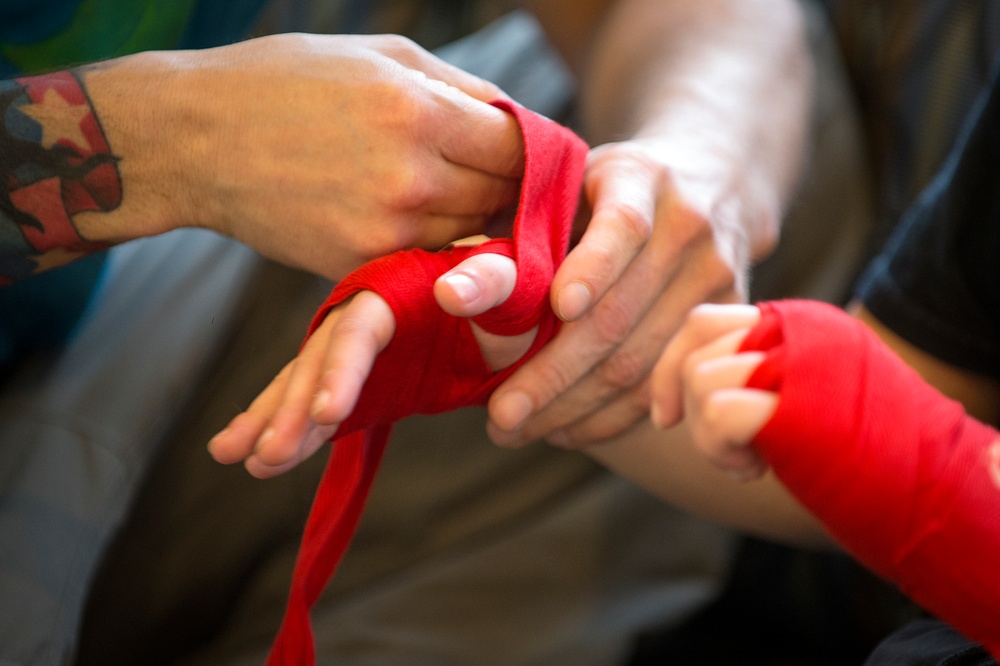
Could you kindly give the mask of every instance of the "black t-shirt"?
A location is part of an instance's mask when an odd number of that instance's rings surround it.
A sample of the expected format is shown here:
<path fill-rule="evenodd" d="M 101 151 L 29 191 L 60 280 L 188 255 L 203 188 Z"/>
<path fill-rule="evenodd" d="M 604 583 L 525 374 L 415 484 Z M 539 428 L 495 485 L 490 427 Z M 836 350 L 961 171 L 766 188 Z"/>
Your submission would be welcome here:
<path fill-rule="evenodd" d="M 1000 67 L 994 67 L 992 82 L 970 113 L 968 121 L 942 169 L 903 218 L 885 248 L 860 279 L 857 295 L 874 316 L 904 339 L 941 360 L 982 375 L 1000 378 Z"/>
<path fill-rule="evenodd" d="M 857 296 L 880 322 L 914 345 L 944 361 L 982 375 L 1000 378 L 1000 61 L 989 86 L 973 108 L 965 126 L 942 169 L 903 218 L 882 253 L 874 260 L 858 284 Z M 865 665 L 996 664 L 986 652 L 938 622 L 926 621 L 910 626 L 885 642 Z"/>

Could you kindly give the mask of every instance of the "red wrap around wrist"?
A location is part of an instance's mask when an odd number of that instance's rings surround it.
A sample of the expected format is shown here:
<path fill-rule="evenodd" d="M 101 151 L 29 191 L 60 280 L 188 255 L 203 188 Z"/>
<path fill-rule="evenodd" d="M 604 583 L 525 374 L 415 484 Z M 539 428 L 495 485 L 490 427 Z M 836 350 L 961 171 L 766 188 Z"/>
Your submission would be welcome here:
<path fill-rule="evenodd" d="M 874 333 L 835 307 L 815 302 L 786 301 L 760 304 L 762 319 L 743 342 L 742 351 L 764 351 L 766 357 L 746 385 L 780 393 L 777 411 L 754 439 L 755 445 L 785 485 L 859 561 L 896 584 L 915 601 L 1000 657 L 1000 434 L 966 415 L 961 405 L 941 395 L 892 352 Z"/>

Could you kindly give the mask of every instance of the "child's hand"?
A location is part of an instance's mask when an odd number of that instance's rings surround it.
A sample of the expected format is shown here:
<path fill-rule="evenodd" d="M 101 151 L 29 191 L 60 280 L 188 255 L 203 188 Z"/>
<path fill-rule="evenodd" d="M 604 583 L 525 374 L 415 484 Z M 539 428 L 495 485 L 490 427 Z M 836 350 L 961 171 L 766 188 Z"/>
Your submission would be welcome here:
<path fill-rule="evenodd" d="M 747 333 L 761 319 L 757 307 L 746 305 L 708 305 L 694 309 L 657 364 L 652 377 L 652 417 L 655 425 L 662 428 L 674 425 L 686 417 L 694 441 L 698 449 L 715 464 L 739 480 L 750 480 L 763 475 L 767 468 L 762 458 L 750 445 L 752 439 L 773 414 L 779 399 L 775 393 L 745 388 L 747 381 L 764 357 L 760 352 L 737 353 Z"/>
<path fill-rule="evenodd" d="M 220 463 L 229 464 L 242 461 L 254 477 L 269 478 L 289 470 L 311 455 L 333 436 L 339 426 L 352 412 L 377 356 L 391 340 L 395 331 L 395 318 L 388 304 L 372 291 L 362 291 L 332 310 L 302 348 L 298 356 L 285 367 L 244 412 L 236 416 L 208 445 L 210 454 Z M 435 296 L 444 310 L 455 316 L 472 317 L 502 303 L 512 292 L 516 278 L 516 266 L 510 258 L 494 254 L 480 254 L 469 258 L 438 279 L 434 288 Z M 473 323 L 472 328 L 488 366 L 496 371 L 511 364 L 526 352 L 534 338 L 535 331 L 509 337 L 487 333 Z M 428 331 L 429 343 L 435 332 Z"/>

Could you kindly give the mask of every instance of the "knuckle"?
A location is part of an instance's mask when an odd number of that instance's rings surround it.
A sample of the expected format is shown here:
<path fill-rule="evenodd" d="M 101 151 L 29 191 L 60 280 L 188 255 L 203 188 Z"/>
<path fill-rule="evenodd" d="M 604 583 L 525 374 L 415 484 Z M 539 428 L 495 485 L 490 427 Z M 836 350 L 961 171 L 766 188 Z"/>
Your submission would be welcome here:
<path fill-rule="evenodd" d="M 419 54 L 422 50 L 412 39 L 398 34 L 384 34 L 373 36 L 372 40 L 376 48 L 382 53 L 397 60 L 404 61 L 409 59 Z"/>
<path fill-rule="evenodd" d="M 601 300 L 599 310 L 593 320 L 593 328 L 597 343 L 602 349 L 613 349 L 619 347 L 627 337 L 632 327 L 632 314 L 621 299 L 612 299 L 606 298 Z"/>
<path fill-rule="evenodd" d="M 371 315 L 372 310 L 370 306 L 372 299 L 378 297 L 371 292 L 363 291 L 355 296 L 336 323 L 332 336 L 340 340 L 353 340 L 363 344 L 365 348 L 376 352 L 380 351 L 388 342 L 383 333 L 384 327 L 377 326 L 373 321 Z"/>
<path fill-rule="evenodd" d="M 415 85 L 392 78 L 380 78 L 368 83 L 367 91 L 372 109 L 377 109 L 377 113 L 371 113 L 370 121 L 381 125 L 382 130 L 392 136 L 404 133 L 411 133 L 420 127 L 425 117 L 424 102 Z"/>
<path fill-rule="evenodd" d="M 425 171 L 416 164 L 404 160 L 385 175 L 383 194 L 387 205 L 392 209 L 406 211 L 419 209 L 427 203 L 431 195 L 431 188 L 432 184 Z"/>
<path fill-rule="evenodd" d="M 641 245 L 648 241 L 652 233 L 653 221 L 648 211 L 630 202 L 620 202 L 615 205 L 614 216 L 616 223 L 616 229 L 622 233 L 624 242 L 630 246 Z"/>
<path fill-rule="evenodd" d="M 599 372 L 600 378 L 605 385 L 610 387 L 617 393 L 631 388 L 647 375 L 650 369 L 649 363 L 643 354 L 633 351 L 627 351 L 623 350 L 613 354 L 601 364 Z"/>
<path fill-rule="evenodd" d="M 708 218 L 693 207 L 675 197 L 670 197 L 668 201 L 669 211 L 669 232 L 675 244 L 682 246 L 691 245 L 700 242 L 712 242 L 714 234 L 712 226 Z"/>
<path fill-rule="evenodd" d="M 540 409 L 550 401 L 553 397 L 562 393 L 571 387 L 577 378 L 561 363 L 546 362 L 537 364 L 532 368 L 533 376 L 518 388 L 530 396 L 536 408 Z"/>
<path fill-rule="evenodd" d="M 263 36 L 256 40 L 256 45 L 262 52 L 267 54 L 274 53 L 283 53 L 299 51 L 305 47 L 308 43 L 308 37 L 301 33 L 290 32 Z"/>
<path fill-rule="evenodd" d="M 602 242 L 591 242 L 587 248 L 587 253 L 585 258 L 586 272 L 582 277 L 588 277 L 593 282 L 604 282 L 615 273 L 618 264 L 617 259 L 618 254 L 610 244 Z"/>
<path fill-rule="evenodd" d="M 605 143 L 592 149 L 588 157 L 588 167 L 596 172 L 606 169 L 635 171 L 637 169 L 649 173 L 658 171 L 655 161 L 642 146 L 633 141 L 618 141 Z"/>
<path fill-rule="evenodd" d="M 356 310 L 348 308 L 337 322 L 334 330 L 330 336 L 339 339 L 349 339 L 362 340 L 369 342 L 374 339 L 363 317 L 358 314 Z"/>

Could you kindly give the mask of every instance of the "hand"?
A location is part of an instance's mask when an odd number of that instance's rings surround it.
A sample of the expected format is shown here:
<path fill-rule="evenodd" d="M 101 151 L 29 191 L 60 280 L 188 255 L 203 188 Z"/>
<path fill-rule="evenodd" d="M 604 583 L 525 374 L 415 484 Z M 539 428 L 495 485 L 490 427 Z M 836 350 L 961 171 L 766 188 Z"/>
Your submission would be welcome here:
<path fill-rule="evenodd" d="M 297 358 L 288 364 L 243 413 L 238 415 L 209 444 L 209 451 L 218 462 L 228 464 L 243 461 L 248 471 L 258 478 L 268 478 L 289 470 L 311 455 L 333 436 L 339 426 L 352 412 L 377 356 L 391 340 L 395 330 L 394 315 L 387 303 L 374 292 L 362 291 L 332 311 L 304 345 Z M 515 265 L 510 258 L 493 254 L 481 254 L 469 258 L 437 281 L 434 288 L 437 299 L 445 310 L 456 316 L 473 316 L 500 304 L 510 296 L 516 280 Z M 528 350 L 535 335 L 535 330 L 516 336 L 500 336 L 488 333 L 472 323 L 472 328 L 488 366 L 495 371 L 512 364 Z"/>
<path fill-rule="evenodd" d="M 404 38 L 392 36 L 277 35 L 205 51 L 140 54 L 84 70 L 87 84 L 121 167 L 125 198 L 116 213 L 87 217 L 81 230 L 90 239 L 117 241 L 191 225 L 207 227 L 243 241 L 268 256 L 336 280 L 370 259 L 404 248 L 438 249 L 454 239 L 480 232 L 487 218 L 517 199 L 523 162 L 523 142 L 514 118 L 485 102 L 504 95 L 497 87 L 446 64 Z M 136 234 L 137 220 L 146 226 Z"/>
<path fill-rule="evenodd" d="M 558 445 L 585 444 L 608 438 L 645 419 L 649 410 L 649 375 L 655 362 L 691 308 L 703 302 L 738 302 L 746 299 L 746 272 L 753 243 L 746 229 L 760 228 L 759 218 L 776 230 L 777 206 L 763 205 L 741 170 L 733 167 L 740 162 L 722 149 L 713 155 L 695 140 L 688 149 L 680 141 L 667 144 L 649 139 L 604 145 L 591 152 L 585 183 L 586 197 L 593 211 L 589 226 L 556 275 L 552 290 L 553 307 L 562 319 L 570 322 L 547 347 L 522 367 L 495 392 L 489 404 L 491 437 L 500 445 L 519 445 L 541 436 Z"/>
<path fill-rule="evenodd" d="M 747 381 L 763 359 L 763 352 L 737 352 L 748 332 L 761 319 L 757 307 L 746 305 L 703 305 L 694 309 L 655 367 L 652 382 L 652 417 L 655 425 L 662 428 L 673 426 L 685 418 L 697 449 L 717 466 L 739 480 L 749 480 L 761 477 L 768 467 L 751 445 L 751 441 L 773 414 L 779 397 L 773 392 L 745 388 Z"/>

